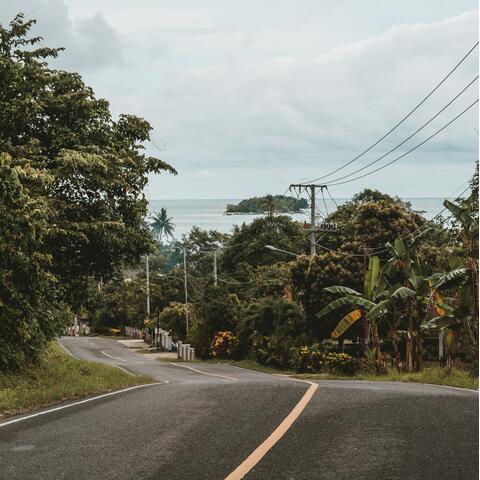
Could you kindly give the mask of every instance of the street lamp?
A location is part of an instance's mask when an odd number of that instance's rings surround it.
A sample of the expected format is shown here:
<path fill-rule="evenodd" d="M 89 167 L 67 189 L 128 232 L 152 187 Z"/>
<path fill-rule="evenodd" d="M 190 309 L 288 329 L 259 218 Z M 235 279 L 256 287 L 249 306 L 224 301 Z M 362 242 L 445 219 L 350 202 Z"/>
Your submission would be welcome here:
<path fill-rule="evenodd" d="M 277 248 L 277 247 L 270 245 L 265 245 L 265 248 L 270 249 L 268 250 L 276 251 L 288 254 L 297 257 L 301 255 L 292 252 Z"/>

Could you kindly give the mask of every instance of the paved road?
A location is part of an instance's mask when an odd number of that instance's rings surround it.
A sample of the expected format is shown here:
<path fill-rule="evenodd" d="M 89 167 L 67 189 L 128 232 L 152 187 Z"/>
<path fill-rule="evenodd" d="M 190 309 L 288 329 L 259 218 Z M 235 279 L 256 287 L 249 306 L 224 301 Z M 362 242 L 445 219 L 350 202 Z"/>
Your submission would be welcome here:
<path fill-rule="evenodd" d="M 249 371 L 225 365 L 191 364 L 197 371 L 149 360 L 111 340 L 96 338 L 64 338 L 61 343 L 77 357 L 117 365 L 133 373 L 147 373 L 155 378 L 158 384 L 95 400 L 0 427 L 0 479 L 125 479 L 206 480 L 225 479 L 284 421 L 312 387 L 286 378 Z M 318 387 L 300 415 L 283 436 L 244 477 L 251 480 L 344 479 L 436 479 L 478 479 L 478 393 L 456 389 L 423 385 L 370 382 L 318 382 Z"/>

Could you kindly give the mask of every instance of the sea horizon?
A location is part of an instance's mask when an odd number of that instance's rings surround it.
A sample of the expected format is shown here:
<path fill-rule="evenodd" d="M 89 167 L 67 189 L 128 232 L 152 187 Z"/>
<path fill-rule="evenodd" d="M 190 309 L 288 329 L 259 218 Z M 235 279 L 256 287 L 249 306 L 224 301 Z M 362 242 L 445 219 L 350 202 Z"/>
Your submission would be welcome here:
<path fill-rule="evenodd" d="M 263 216 L 263 214 L 246 214 L 224 215 L 227 204 L 239 202 L 243 199 L 235 198 L 191 198 L 173 199 L 148 199 L 150 213 L 165 208 L 175 227 L 174 237 L 178 239 L 191 230 L 195 226 L 204 230 L 214 230 L 224 233 L 232 233 L 234 226 L 252 222 L 256 218 Z M 431 218 L 438 214 L 443 208 L 443 202 L 446 197 L 400 197 L 404 201 L 409 202 L 414 210 L 424 214 L 426 218 Z M 317 202 L 319 212 L 317 221 L 321 222 L 321 217 L 332 213 L 340 205 L 352 199 L 344 197 L 321 200 Z M 298 221 L 310 221 L 310 213 L 307 209 L 297 213 L 288 213 L 291 218 Z"/>

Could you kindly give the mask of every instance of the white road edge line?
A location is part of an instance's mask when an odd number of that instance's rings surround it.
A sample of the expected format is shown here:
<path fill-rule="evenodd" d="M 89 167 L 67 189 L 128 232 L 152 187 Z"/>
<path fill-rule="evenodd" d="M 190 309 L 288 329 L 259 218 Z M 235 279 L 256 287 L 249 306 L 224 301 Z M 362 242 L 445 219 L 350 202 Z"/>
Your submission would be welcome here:
<path fill-rule="evenodd" d="M 110 358 L 121 361 L 125 362 L 127 360 L 118 357 L 112 356 L 108 354 L 103 351 L 101 351 L 101 353 Z"/>
<path fill-rule="evenodd" d="M 240 465 L 225 478 L 225 480 L 241 480 L 256 466 L 269 451 L 284 435 L 290 428 L 300 415 L 310 401 L 318 387 L 318 384 L 309 381 L 301 380 L 301 382 L 309 384 L 310 386 L 297 404 L 272 433 L 269 437 L 256 448 Z"/>
<path fill-rule="evenodd" d="M 66 405 L 61 406 L 57 407 L 18 418 L 8 421 L 0 423 L 0 428 L 4 427 L 8 425 L 30 419 L 38 416 L 43 415 L 57 411 L 75 406 L 93 401 L 98 399 L 107 397 L 115 395 L 136 389 L 147 387 L 149 386 L 160 385 L 161 383 L 157 382 L 154 383 L 139 385 L 116 391 L 89 398 Z"/>
<path fill-rule="evenodd" d="M 131 372 L 130 372 L 124 368 L 121 367 L 121 366 L 114 364 L 115 367 L 119 369 L 132 376 L 136 377 L 138 375 L 136 375 Z"/>
<path fill-rule="evenodd" d="M 62 343 L 58 342 L 57 343 L 65 350 L 67 354 L 73 358 L 76 358 L 73 355 Z"/>
<path fill-rule="evenodd" d="M 185 368 L 204 375 L 216 377 L 230 380 L 239 381 L 241 381 L 239 379 L 232 377 L 216 374 L 215 374 L 204 372 L 189 366 L 183 365 L 177 363 L 169 362 L 172 365 L 179 367 Z"/>

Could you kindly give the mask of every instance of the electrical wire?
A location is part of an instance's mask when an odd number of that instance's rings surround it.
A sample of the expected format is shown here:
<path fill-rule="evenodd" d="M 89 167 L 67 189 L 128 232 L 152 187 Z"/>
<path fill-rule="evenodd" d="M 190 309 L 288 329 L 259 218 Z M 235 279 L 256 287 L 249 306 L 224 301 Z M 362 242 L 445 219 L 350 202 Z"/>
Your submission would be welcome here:
<path fill-rule="evenodd" d="M 403 158 L 436 136 L 457 120 L 478 103 L 479 100 L 477 99 L 459 114 L 451 120 L 441 128 L 421 142 L 403 154 L 387 163 L 371 171 L 359 176 L 355 177 L 351 179 L 339 182 L 333 183 L 329 183 L 330 186 L 335 186 L 344 184 L 352 182 L 370 175 L 379 171 L 394 163 Z"/>
<path fill-rule="evenodd" d="M 453 98 L 439 111 L 432 117 L 404 140 L 402 142 L 395 146 L 386 153 L 364 166 L 348 174 L 334 179 L 325 183 L 329 184 L 348 178 L 356 174 L 377 163 L 406 143 L 409 140 L 422 130 L 427 126 L 436 118 L 442 113 L 456 100 L 471 86 L 472 86 L 474 82 L 478 80 L 479 76 L 478 75 L 465 87 Z"/>
<path fill-rule="evenodd" d="M 440 87 L 457 69 L 476 48 L 480 44 L 477 42 L 461 59 L 448 73 L 416 106 L 396 124 L 385 134 L 383 136 L 368 147 L 358 155 L 340 167 L 325 175 L 316 178 L 307 183 L 311 183 L 330 176 L 342 170 L 360 158 L 377 145 L 407 120 L 420 106 L 424 104 L 426 100 L 432 96 Z"/>

